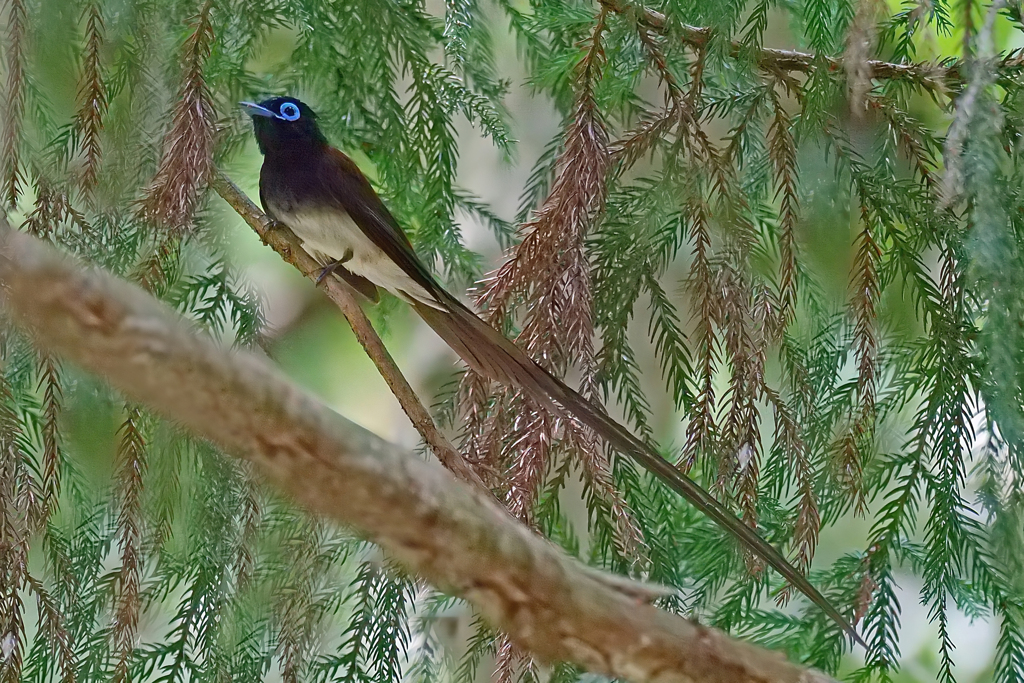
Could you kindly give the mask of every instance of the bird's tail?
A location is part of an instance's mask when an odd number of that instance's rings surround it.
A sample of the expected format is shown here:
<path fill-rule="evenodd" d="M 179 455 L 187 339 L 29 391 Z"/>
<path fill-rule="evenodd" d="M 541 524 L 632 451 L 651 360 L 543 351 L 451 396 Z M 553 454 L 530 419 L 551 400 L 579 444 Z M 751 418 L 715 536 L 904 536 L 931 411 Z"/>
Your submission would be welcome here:
<path fill-rule="evenodd" d="M 444 292 L 442 296 L 446 311 L 415 301 L 413 306 L 422 319 L 476 372 L 497 382 L 517 387 L 533 399 L 553 409 L 556 413 L 578 420 L 591 429 L 618 451 L 633 459 L 739 540 L 817 605 L 859 643 L 864 644 L 856 631 L 819 591 L 772 546 L 700 486 L 685 476 L 646 443 L 635 436 L 601 409 L 537 364 L 521 349 L 454 298 Z"/>

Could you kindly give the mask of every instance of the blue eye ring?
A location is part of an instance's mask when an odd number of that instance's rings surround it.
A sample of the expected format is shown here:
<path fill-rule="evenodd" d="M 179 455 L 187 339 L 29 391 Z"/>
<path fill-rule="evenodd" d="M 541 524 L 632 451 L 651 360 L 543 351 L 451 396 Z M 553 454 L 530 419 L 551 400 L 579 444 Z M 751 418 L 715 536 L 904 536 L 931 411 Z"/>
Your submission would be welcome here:
<path fill-rule="evenodd" d="M 279 113 L 281 118 L 287 121 L 294 121 L 300 118 L 300 111 L 297 105 L 290 102 L 286 102 L 280 106 Z"/>

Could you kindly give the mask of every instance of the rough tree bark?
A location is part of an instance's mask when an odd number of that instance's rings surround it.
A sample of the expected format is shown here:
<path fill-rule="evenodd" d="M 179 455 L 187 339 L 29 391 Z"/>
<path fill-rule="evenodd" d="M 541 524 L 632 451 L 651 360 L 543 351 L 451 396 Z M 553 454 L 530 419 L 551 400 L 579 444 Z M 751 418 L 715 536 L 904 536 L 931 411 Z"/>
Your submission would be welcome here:
<path fill-rule="evenodd" d="M 624 589 L 622 580 L 585 567 L 510 518 L 486 493 L 457 480 L 438 464 L 422 460 L 338 416 L 289 381 L 266 361 L 252 354 L 224 350 L 207 337 L 194 334 L 179 316 L 138 288 L 97 269 L 86 269 L 26 234 L 15 232 L 0 218 L 0 282 L 6 307 L 14 320 L 29 330 L 41 346 L 94 372 L 135 400 L 146 404 L 231 453 L 256 463 L 270 480 L 308 508 L 353 527 L 424 579 L 473 603 L 483 616 L 541 661 L 571 661 L 591 671 L 636 682 L 816 682 L 829 680 L 822 674 L 790 664 L 782 657 L 660 610 L 637 598 L 645 591 Z"/>

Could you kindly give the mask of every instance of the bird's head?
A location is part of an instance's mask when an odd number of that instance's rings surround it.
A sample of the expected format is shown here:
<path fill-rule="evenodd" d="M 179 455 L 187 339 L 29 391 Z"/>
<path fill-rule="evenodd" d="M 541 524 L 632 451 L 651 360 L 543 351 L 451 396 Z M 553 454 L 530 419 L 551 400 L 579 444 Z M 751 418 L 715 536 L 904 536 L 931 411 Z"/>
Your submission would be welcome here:
<path fill-rule="evenodd" d="M 316 115 L 306 104 L 295 98 L 289 97 L 275 97 L 259 103 L 244 102 L 240 103 L 243 110 L 251 116 L 258 145 L 263 154 L 278 151 L 289 147 L 296 148 L 308 145 L 326 144 L 326 140 L 316 122 Z"/>

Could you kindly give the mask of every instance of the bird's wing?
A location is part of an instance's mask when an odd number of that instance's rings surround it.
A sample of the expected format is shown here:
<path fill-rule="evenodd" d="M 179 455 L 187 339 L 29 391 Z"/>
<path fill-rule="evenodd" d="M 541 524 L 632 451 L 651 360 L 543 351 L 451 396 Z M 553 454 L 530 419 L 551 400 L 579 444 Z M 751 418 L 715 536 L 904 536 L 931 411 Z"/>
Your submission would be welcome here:
<path fill-rule="evenodd" d="M 416 254 L 407 236 L 354 162 L 345 154 L 333 148 L 329 148 L 324 163 L 337 167 L 318 174 L 322 182 L 330 183 L 326 195 L 332 198 L 349 216 L 362 232 L 415 282 L 436 298 L 443 289 Z"/>
<path fill-rule="evenodd" d="M 342 266 L 338 266 L 333 272 L 340 277 L 351 287 L 365 298 L 374 303 L 379 302 L 379 294 L 377 288 L 373 282 L 363 277 L 350 272 Z"/>

